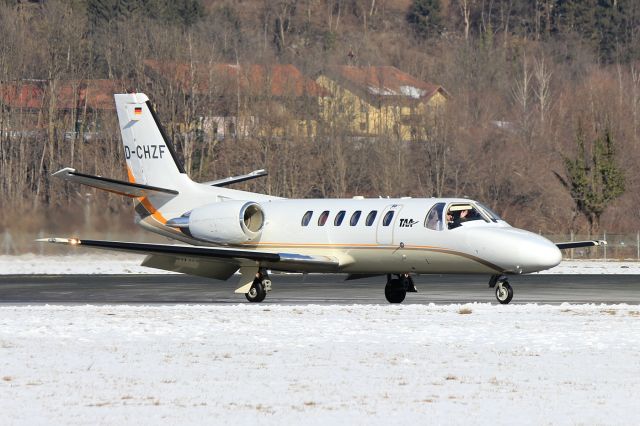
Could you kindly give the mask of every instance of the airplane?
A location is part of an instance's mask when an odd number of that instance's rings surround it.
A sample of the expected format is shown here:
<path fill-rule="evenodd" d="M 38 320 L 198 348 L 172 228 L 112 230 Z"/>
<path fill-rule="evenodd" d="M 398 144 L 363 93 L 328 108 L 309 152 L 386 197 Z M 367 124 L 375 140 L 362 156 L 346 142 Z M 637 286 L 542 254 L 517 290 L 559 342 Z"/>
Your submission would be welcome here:
<path fill-rule="evenodd" d="M 389 303 L 402 303 L 408 292 L 417 292 L 412 276 L 420 274 L 487 274 L 498 303 L 507 304 L 514 298 L 509 276 L 551 269 L 562 261 L 561 250 L 605 244 L 605 240 L 555 243 L 537 234 L 512 227 L 492 210 L 479 202 L 464 198 L 409 198 L 291 199 L 227 188 L 228 185 L 267 175 L 264 170 L 210 182 L 196 183 L 189 178 L 148 97 L 142 93 L 114 94 L 126 162 L 128 182 L 81 173 L 72 168 L 65 168 L 53 173 L 55 177 L 132 198 L 137 222 L 142 228 L 177 241 L 182 244 L 159 244 L 67 238 L 45 238 L 37 241 L 144 254 L 143 266 L 227 281 L 238 272 L 240 277 L 235 293 L 243 293 L 249 302 L 262 302 L 272 287 L 269 271 L 305 273 L 347 273 L 347 280 L 376 276 L 386 277 L 385 296 Z"/>

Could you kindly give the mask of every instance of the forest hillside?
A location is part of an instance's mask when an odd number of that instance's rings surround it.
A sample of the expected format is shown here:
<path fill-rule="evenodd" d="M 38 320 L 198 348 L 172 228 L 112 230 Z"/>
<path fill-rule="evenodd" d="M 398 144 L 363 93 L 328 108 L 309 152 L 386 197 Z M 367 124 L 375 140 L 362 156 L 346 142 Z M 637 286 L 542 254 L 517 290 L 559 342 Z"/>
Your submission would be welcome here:
<path fill-rule="evenodd" d="M 194 181 L 208 181 L 265 167 L 269 176 L 236 187 L 288 197 L 465 196 L 483 201 L 514 225 L 545 233 L 637 231 L 640 218 L 640 170 L 640 2 L 629 0 L 76 0 L 2 1 L 0 10 L 0 226 L 36 231 L 42 227 L 77 229 L 90 221 L 129 227 L 130 203 L 119 196 L 103 194 L 50 179 L 50 174 L 63 167 L 124 180 L 123 150 L 111 99 L 103 94 L 129 90 L 145 91 L 153 101 Z M 286 99 L 264 91 L 259 97 L 224 87 L 213 72 L 220 63 L 265 70 L 289 64 L 311 82 L 338 66 L 391 67 L 446 91 L 446 103 L 412 118 L 413 136 L 407 141 L 390 131 L 371 137 L 355 136 L 348 126 L 319 112 L 317 100 Z M 223 138 L 204 132 L 207 117 L 226 114 L 250 116 L 260 129 Z M 155 73 L 150 64 L 185 66 L 185 77 L 178 79 Z M 304 134 L 282 130 L 292 119 L 313 129 Z M 197 84 L 197 73 L 206 73 L 208 84 Z"/>

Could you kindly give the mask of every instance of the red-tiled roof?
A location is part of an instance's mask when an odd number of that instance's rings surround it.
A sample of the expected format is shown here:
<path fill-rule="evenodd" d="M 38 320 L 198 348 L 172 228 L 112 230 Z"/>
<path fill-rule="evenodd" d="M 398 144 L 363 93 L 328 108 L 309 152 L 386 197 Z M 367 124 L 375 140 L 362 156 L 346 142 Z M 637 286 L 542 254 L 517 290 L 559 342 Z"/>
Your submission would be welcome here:
<path fill-rule="evenodd" d="M 92 110 L 114 110 L 115 106 L 112 94 L 122 92 L 125 83 L 115 80 L 97 79 L 95 80 L 75 80 L 58 82 L 55 92 L 57 109 L 69 109 L 86 108 Z M 0 85 L 0 101 L 7 106 L 13 108 L 36 109 L 42 108 L 49 93 L 49 81 L 26 81 L 7 83 Z"/>
<path fill-rule="evenodd" d="M 8 107 L 17 108 L 37 109 L 41 107 L 44 98 L 42 84 L 41 82 L 20 82 L 18 83 L 7 83 L 0 85 L 0 102 Z"/>
<path fill-rule="evenodd" d="M 221 63 L 206 64 L 198 63 L 191 65 L 186 63 L 166 62 L 149 59 L 143 62 L 151 70 L 164 78 L 173 80 L 182 89 L 200 94 L 204 94 L 211 91 L 220 92 L 228 91 L 235 92 L 238 87 L 242 90 L 257 95 L 265 92 L 272 96 L 279 97 L 326 96 L 327 92 L 311 79 L 305 77 L 298 68 L 290 64 L 284 64 L 266 65 L 258 64 L 240 65 Z"/>
<path fill-rule="evenodd" d="M 331 77 L 336 78 L 345 82 L 356 89 L 364 92 L 368 95 L 378 97 L 400 97 L 426 101 L 439 92 L 448 97 L 448 93 L 441 86 L 420 80 L 392 66 L 372 66 L 366 67 L 344 66 L 335 66 L 327 69 L 327 74 Z"/>

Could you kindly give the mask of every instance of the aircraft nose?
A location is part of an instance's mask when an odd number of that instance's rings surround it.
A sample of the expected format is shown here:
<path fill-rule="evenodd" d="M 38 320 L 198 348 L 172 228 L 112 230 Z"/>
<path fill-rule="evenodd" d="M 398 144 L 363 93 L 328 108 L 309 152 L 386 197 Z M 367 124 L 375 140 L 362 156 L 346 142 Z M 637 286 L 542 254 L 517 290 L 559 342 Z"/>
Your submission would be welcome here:
<path fill-rule="evenodd" d="M 552 268 L 558 265 L 562 259 L 562 253 L 554 243 L 543 237 L 535 234 L 532 234 L 527 237 L 527 242 L 523 244 L 521 251 L 523 258 L 521 267 L 523 273 L 536 272 Z"/>
<path fill-rule="evenodd" d="M 532 273 L 552 268 L 558 265 L 562 259 L 562 254 L 555 244 L 540 235 L 514 228 L 508 228 L 499 230 L 493 230 L 480 238 L 473 236 L 473 241 L 477 247 L 483 247 L 476 253 L 485 255 L 487 259 L 510 273 Z"/>

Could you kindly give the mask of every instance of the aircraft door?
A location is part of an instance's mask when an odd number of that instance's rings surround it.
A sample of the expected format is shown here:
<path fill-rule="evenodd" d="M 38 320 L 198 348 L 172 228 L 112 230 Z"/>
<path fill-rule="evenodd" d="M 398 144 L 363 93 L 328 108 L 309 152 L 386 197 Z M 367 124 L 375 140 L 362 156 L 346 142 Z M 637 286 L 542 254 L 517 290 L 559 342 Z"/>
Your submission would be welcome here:
<path fill-rule="evenodd" d="M 402 205 L 398 204 L 394 204 L 386 207 L 382 213 L 378 222 L 376 234 L 376 240 L 378 244 L 393 244 L 393 236 L 395 227 Z"/>

